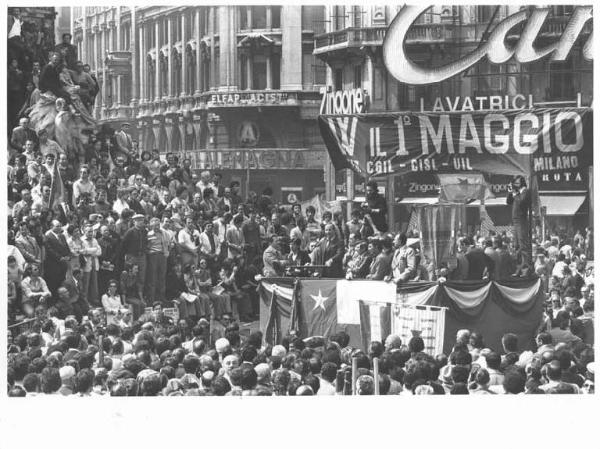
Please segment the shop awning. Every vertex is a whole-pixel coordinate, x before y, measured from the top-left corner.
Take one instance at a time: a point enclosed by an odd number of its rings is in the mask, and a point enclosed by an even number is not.
[[[501,197],[499,198],[490,198],[485,200],[485,206],[505,206],[507,205],[505,197]],[[467,206],[479,206],[481,205],[481,201],[479,199],[468,204]]]
[[[546,208],[546,215],[551,216],[561,216],[574,215],[581,206],[585,199],[585,195],[571,195],[567,196],[540,196],[540,200],[541,206]]]
[[[399,201],[399,204],[422,204],[427,205],[438,204],[440,198],[436,197],[406,197]]]

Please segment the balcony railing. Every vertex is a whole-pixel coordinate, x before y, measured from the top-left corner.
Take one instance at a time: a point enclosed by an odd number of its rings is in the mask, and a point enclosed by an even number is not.
[[[340,48],[359,47],[365,45],[382,45],[387,27],[367,27],[363,28],[349,28],[329,33],[322,34],[315,37],[315,54],[322,53]]]
[[[464,42],[471,42],[476,43],[481,40],[481,36],[488,24],[475,22],[461,25],[452,23],[413,24],[406,34],[405,44],[409,45],[442,43],[458,39]],[[368,45],[373,46],[382,45],[387,29],[386,25],[378,27],[349,28],[315,36],[315,47],[314,54],[320,54],[345,48],[355,48]],[[558,38],[563,34],[570,19],[569,15],[558,17],[549,17],[540,30],[539,37],[549,38]],[[507,37],[513,39],[519,37],[527,22],[522,22],[519,26],[515,27]],[[590,19],[585,25],[581,33],[583,35],[589,35],[593,29],[593,24]]]

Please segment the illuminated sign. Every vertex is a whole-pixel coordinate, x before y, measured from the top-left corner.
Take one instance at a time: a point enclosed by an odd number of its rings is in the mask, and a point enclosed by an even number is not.
[[[357,88],[355,89],[338,91],[324,94],[323,97],[320,110],[320,114],[332,114],[336,115],[341,114],[356,114],[366,112],[366,98],[362,88]]]
[[[444,97],[436,97],[430,110],[433,112],[454,112],[458,111],[462,112],[503,110],[516,109],[529,109],[533,107],[533,101],[530,94],[527,98],[522,94],[518,94],[513,96],[506,95],[478,96],[472,97],[468,96],[464,97],[457,96],[452,98],[448,96]],[[425,99],[420,97],[421,111],[426,111]]]
[[[530,63],[548,56],[553,61],[564,61],[569,53],[587,21],[592,19],[592,6],[577,6],[559,40],[541,49],[534,48],[533,44],[549,12],[549,8],[539,8],[532,11],[522,10],[506,18],[496,25],[486,41],[460,59],[436,68],[428,68],[417,65],[407,55],[404,48],[404,42],[407,32],[416,19],[431,6],[406,5],[401,9],[388,28],[383,45],[384,62],[388,71],[400,82],[416,85],[437,83],[463,72],[486,56],[491,63],[496,64],[506,63],[512,58],[519,63]],[[504,43],[507,33],[517,25],[526,21],[518,42],[510,48]],[[583,58],[593,60],[593,50],[592,46],[593,34],[592,32],[582,49]]]

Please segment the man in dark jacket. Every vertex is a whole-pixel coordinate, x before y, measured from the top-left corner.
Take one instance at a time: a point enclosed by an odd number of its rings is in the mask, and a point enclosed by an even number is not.
[[[39,88],[41,93],[52,92],[57,97],[63,97],[69,104],[70,100],[70,95],[62,88],[59,77],[60,73],[58,67],[60,57],[58,53],[55,52],[50,55],[50,61],[42,70],[39,82]]]
[[[520,254],[521,262],[521,269],[526,265],[531,266],[531,251],[530,224],[529,215],[531,207],[531,192],[527,187],[523,176],[517,176],[514,181],[513,186],[509,186],[508,195],[506,200],[508,205],[512,205],[512,213],[513,229],[515,248]]]
[[[44,277],[47,283],[48,288],[52,294],[56,297],[56,292],[58,288],[64,280],[67,270],[67,264],[71,257],[70,250],[66,241],[60,221],[54,219],[51,229],[46,232],[44,245],[46,252],[44,267]]]

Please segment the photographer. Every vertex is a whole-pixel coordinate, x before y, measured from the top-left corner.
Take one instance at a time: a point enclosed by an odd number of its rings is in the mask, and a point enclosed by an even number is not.
[[[512,216],[514,240],[515,247],[520,257],[520,264],[514,276],[520,276],[523,269],[531,266],[531,250],[530,227],[531,192],[527,187],[523,176],[517,176],[508,189],[507,204],[512,206]]]
[[[95,197],[95,186],[93,182],[89,179],[89,167],[85,164],[81,166],[80,173],[80,178],[73,183],[73,194],[72,196],[73,204],[77,209],[79,206],[79,199],[83,194],[87,194],[86,205],[88,200]]]
[[[388,231],[387,218],[387,207],[385,199],[378,191],[378,184],[374,181],[369,181],[366,186],[366,201],[361,205],[366,221],[368,221],[374,229],[375,232],[384,233]]]

